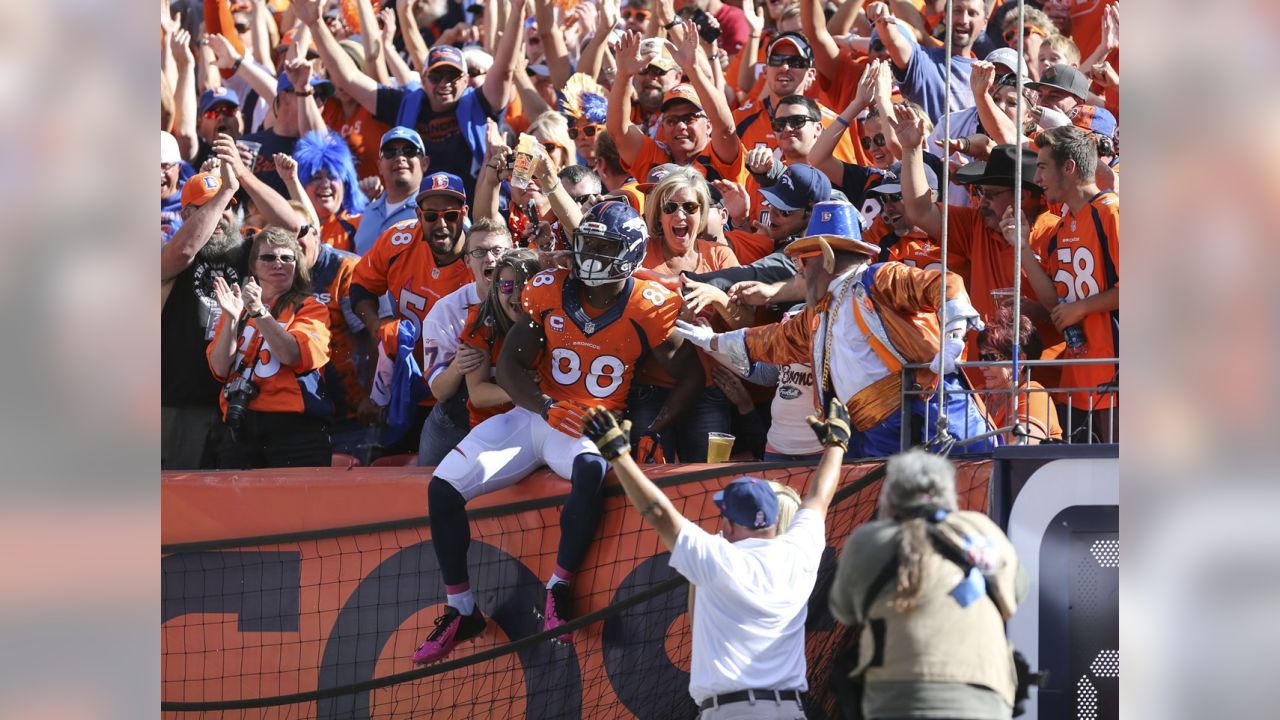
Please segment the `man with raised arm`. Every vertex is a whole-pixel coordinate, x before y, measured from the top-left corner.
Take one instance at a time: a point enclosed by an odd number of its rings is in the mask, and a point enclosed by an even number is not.
[[[808,690],[804,642],[807,608],[825,545],[825,515],[835,491],[851,431],[847,411],[837,399],[831,399],[826,418],[807,417],[824,449],[806,497],[788,528],[777,527],[778,505],[774,491],[766,480],[747,476],[736,478],[713,497],[721,512],[718,534],[713,535],[681,515],[662,490],[644,475],[629,453],[630,422],[620,425],[603,406],[589,409],[584,431],[612,466],[628,498],[671,551],[669,564],[698,588],[693,608],[693,638],[689,692],[705,717],[737,717],[750,703],[751,718],[803,718],[800,694]]]

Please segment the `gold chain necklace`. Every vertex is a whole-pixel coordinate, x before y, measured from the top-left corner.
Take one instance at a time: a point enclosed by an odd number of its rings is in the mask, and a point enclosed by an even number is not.
[[[854,280],[852,276],[843,284],[840,292],[839,299],[828,307],[825,332],[823,356],[821,371],[821,387],[824,394],[830,389],[831,395],[835,395],[834,387],[829,386],[830,376],[831,353],[834,336],[833,330],[839,307],[843,306],[845,300]],[[824,401],[830,399],[824,397]]]

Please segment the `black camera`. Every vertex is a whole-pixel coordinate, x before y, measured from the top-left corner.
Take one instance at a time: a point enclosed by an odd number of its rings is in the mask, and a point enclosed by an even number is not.
[[[259,394],[259,387],[245,376],[237,376],[224,387],[223,392],[226,403],[225,425],[232,430],[238,430],[243,422],[244,415],[250,402]]]
[[[716,42],[723,31],[717,26],[711,26],[709,22],[707,13],[702,8],[695,8],[687,7],[677,13],[687,19],[692,19],[698,28],[698,34],[703,41],[709,44]]]

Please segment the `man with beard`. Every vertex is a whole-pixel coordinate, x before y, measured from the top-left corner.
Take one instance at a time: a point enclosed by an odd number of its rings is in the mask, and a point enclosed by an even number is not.
[[[416,198],[416,218],[393,224],[376,242],[371,250],[362,257],[356,268],[350,291],[351,306],[364,325],[376,334],[379,327],[379,296],[389,293],[394,319],[410,323],[407,335],[411,348],[418,347],[423,320],[437,301],[473,280],[472,271],[462,259],[464,246],[463,221],[469,213],[463,183],[459,177],[448,173],[438,172],[424,178]],[[423,421],[435,400],[426,397],[419,405],[416,417],[408,419],[407,437],[412,437],[416,448]],[[397,349],[387,349],[388,358],[405,361]],[[418,367],[423,368],[422,358],[418,358]]]
[[[812,109],[806,107],[802,113],[788,112],[797,124],[775,127],[784,100],[790,104],[798,104],[791,96],[803,96],[818,77],[813,66],[813,52],[808,41],[801,33],[787,32],[776,36],[767,46],[764,91],[759,100],[750,100],[735,111],[733,117],[736,131],[744,147],[749,149],[768,148],[776,156],[781,155],[787,163],[807,161],[808,148],[793,141],[787,142],[788,150],[781,150],[784,134],[791,136],[810,134],[807,141],[809,148],[822,129],[836,121],[837,113],[810,99]],[[854,162],[853,140],[844,133],[831,154],[843,162]]]
[[[632,109],[630,119],[644,133],[652,137],[657,134],[662,113],[662,107],[666,93],[681,82],[681,71],[667,50],[665,44],[660,44],[661,50],[649,59],[649,63],[631,78],[635,93],[635,104]],[[620,81],[615,77],[615,83]]]
[[[946,96],[950,95],[950,112],[972,106],[974,102],[968,78],[974,61],[972,48],[983,28],[986,15],[983,0],[954,0],[950,22],[952,45],[950,52],[945,46],[922,47],[900,29],[885,2],[874,2],[866,7],[867,19],[873,24],[889,55],[903,96],[921,105],[931,120],[936,123],[946,110]],[[949,63],[951,71],[951,87],[947,87],[947,67]]]
[[[300,0],[292,5],[298,17],[311,30],[319,53],[333,81],[380,121],[389,125],[416,128],[425,140],[425,150],[436,169],[463,178],[468,196],[474,195],[474,184],[485,154],[485,119],[500,120],[512,95],[512,60],[526,14],[525,3],[515,3],[500,36],[493,63],[480,89],[469,88],[466,63],[461,51],[449,45],[436,45],[429,53],[422,87],[410,89],[382,86],[359,69],[339,44],[322,18],[320,0]]]
[[[724,96],[703,68],[707,60],[699,45],[696,26],[691,20],[682,25],[682,35],[672,55],[689,73],[690,83],[678,85],[666,93],[662,105],[663,116],[658,141],[646,136],[630,119],[630,92],[626,81],[651,64],[653,60],[643,55],[641,38],[635,34],[626,34],[619,49],[617,77],[609,98],[608,128],[633,176],[644,177],[653,166],[669,162],[695,169],[711,181],[724,179],[739,183],[746,182],[745,150],[734,132],[733,120]]]
[[[222,426],[218,401],[221,385],[210,372],[204,350],[213,337],[221,312],[213,291],[215,277],[223,277],[230,285],[244,282],[247,245],[241,236],[239,218],[230,205],[239,186],[231,162],[223,161],[215,174],[207,172],[192,176],[182,191],[182,224],[170,242],[161,247],[162,297],[162,470],[212,468],[213,428]]]
[[[421,184],[424,173],[430,161],[425,155],[424,145],[418,133],[407,127],[394,127],[381,138],[378,168],[383,192],[366,207],[352,242],[355,254],[364,255],[373,247],[375,241],[391,226],[413,218],[415,209],[414,194]]]

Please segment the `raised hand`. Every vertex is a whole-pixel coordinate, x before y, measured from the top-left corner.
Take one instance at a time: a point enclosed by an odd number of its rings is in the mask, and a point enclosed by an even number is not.
[[[1120,43],[1120,33],[1119,8],[1117,4],[1108,5],[1104,10],[1104,15],[1102,21],[1102,42],[1104,46],[1110,50],[1114,50],[1118,48]]]
[[[708,283],[697,282],[682,275],[684,308],[694,315],[702,313],[705,309],[718,303],[726,306],[729,302],[729,298],[725,292]]]
[[[213,289],[216,301],[223,312],[233,321],[239,318],[244,307],[244,303],[239,285],[231,285],[221,276],[214,276]]]
[[[238,178],[242,176],[248,172],[234,140],[228,135],[224,133],[217,136],[211,146],[214,154],[218,157],[224,167],[228,167],[233,178],[237,179],[236,189],[238,189]]]
[[[298,57],[285,62],[285,74],[296,90],[304,90],[308,88],[310,84],[312,75],[312,67],[309,61],[304,57]]]
[[[322,0],[292,0],[291,6],[298,20],[309,27],[318,22],[321,16],[321,8]]]
[[[889,121],[903,149],[922,147],[925,138],[924,123],[908,105],[904,103],[893,107],[893,117]]]
[[[285,153],[274,153],[273,160],[277,173],[282,179],[289,180],[297,179],[298,163],[292,156]]]
[[[604,458],[609,461],[630,453],[629,439],[631,423],[628,419],[619,425],[611,413],[601,406],[597,406],[587,411],[582,434],[595,444]]]
[[[726,180],[716,180],[711,183],[721,192],[725,211],[735,225],[741,225],[746,223],[750,207],[750,200],[748,192],[741,184]]]
[[[756,174],[766,174],[773,168],[774,160],[773,152],[772,148],[764,146],[758,146],[749,150],[746,155],[745,163],[749,171]]]
[[[378,16],[382,20],[381,37],[383,44],[392,44],[396,35],[396,16],[394,6],[390,4],[379,11]]]
[[[180,67],[191,67],[194,63],[194,57],[190,45],[190,35],[189,31],[179,28],[170,37],[170,49],[176,63]]]
[[[215,57],[215,63],[219,69],[230,70],[241,57],[237,53],[235,49],[227,39],[219,33],[205,35],[207,44],[213,52]]]
[[[752,35],[759,36],[762,32],[764,25],[764,20],[763,11],[756,6],[755,0],[744,0],[742,4],[742,9],[744,17]]]
[[[1018,236],[1012,204],[1006,209],[999,223],[999,227],[1006,242],[1012,247],[1016,249],[1029,244],[1030,224],[1023,213],[1021,223],[1021,235]]]
[[[873,2],[866,6],[865,11],[868,23],[874,26],[882,20],[892,20],[893,16],[892,12],[886,2]]]
[[[630,77],[639,74],[649,63],[654,58],[641,55],[641,44],[644,38],[640,32],[628,31],[623,34],[616,56],[617,72],[619,78]]]
[[[358,181],[358,186],[363,193],[367,198],[374,199],[380,196],[383,191],[383,186],[380,178],[376,175],[372,175]]]
[[[167,36],[171,36],[178,30],[181,25],[181,15],[175,16],[170,13],[170,0],[160,0],[159,4],[160,14],[160,22],[163,34]]]
[[[815,433],[820,443],[825,447],[833,447],[838,446],[847,451],[851,432],[851,426],[848,411],[838,398],[832,398],[829,403],[826,417],[820,420],[817,416],[808,416],[806,420]]]
[[[678,26],[680,30],[679,37],[673,37],[673,46],[670,51],[673,58],[680,67],[688,69],[694,68],[699,56],[699,38],[697,26],[692,20],[686,20]]]
[[[995,70],[994,64],[986,61],[976,61],[971,65],[972,69],[970,79],[970,83],[972,91],[975,97],[989,94],[992,86],[994,84]]]

